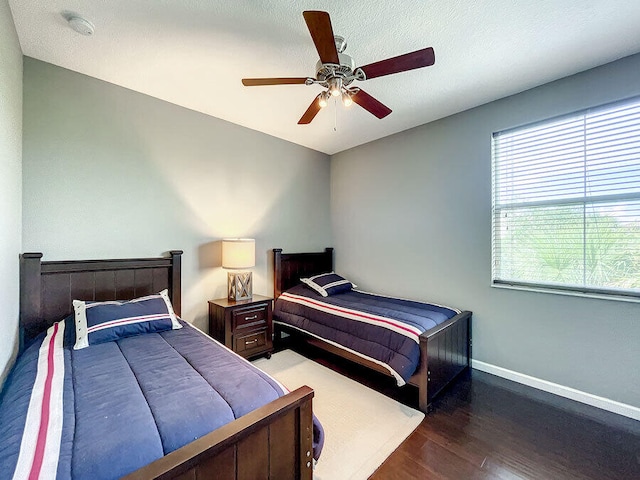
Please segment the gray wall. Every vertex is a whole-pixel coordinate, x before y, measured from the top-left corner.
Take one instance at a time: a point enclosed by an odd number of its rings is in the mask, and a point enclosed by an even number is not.
[[[18,256],[21,250],[22,156],[22,54],[15,29],[11,12],[6,0],[0,0],[0,313],[0,375],[0,387],[17,351],[18,327],[18,299],[19,289]]]
[[[635,406],[640,408],[640,304],[491,288],[491,173],[490,142],[492,132],[615,100],[640,94],[640,54],[583,73],[334,155],[331,162],[331,191],[332,219],[337,270],[352,278],[360,287],[384,293],[448,304],[473,311],[473,355],[477,360]]]
[[[42,62],[24,58],[24,156],[23,251],[42,251],[46,260],[157,256],[170,249],[183,249],[183,317],[206,330],[207,300],[226,296],[226,272],[220,268],[220,238],[240,236],[256,238],[256,265],[254,269],[254,293],[272,295],[272,271],[267,250],[277,247],[288,249],[319,249],[331,244],[330,223],[330,157],[309,149]],[[220,94],[212,88],[211,95]]]

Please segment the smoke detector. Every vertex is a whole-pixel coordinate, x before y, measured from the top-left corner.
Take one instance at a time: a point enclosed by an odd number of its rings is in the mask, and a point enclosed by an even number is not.
[[[95,29],[94,25],[89,21],[77,15],[65,15],[66,20],[71,28],[78,33],[85,36],[90,36],[94,33]]]

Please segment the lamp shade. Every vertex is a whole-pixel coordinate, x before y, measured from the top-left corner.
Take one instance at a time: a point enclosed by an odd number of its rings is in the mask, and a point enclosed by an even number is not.
[[[240,269],[249,268],[255,266],[255,239],[222,239],[222,267],[226,269]]]

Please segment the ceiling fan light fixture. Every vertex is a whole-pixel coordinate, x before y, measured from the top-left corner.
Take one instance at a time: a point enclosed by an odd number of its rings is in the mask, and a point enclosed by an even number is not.
[[[329,90],[330,94],[335,97],[340,96],[342,92],[342,79],[338,77],[336,78],[332,78],[328,80]]]
[[[319,98],[318,103],[321,108],[325,108],[328,104],[328,100],[330,97],[329,93],[326,91],[321,93]]]
[[[351,106],[353,103],[353,99],[351,98],[351,94],[347,91],[343,91],[342,94],[342,101],[344,106],[347,107]]]

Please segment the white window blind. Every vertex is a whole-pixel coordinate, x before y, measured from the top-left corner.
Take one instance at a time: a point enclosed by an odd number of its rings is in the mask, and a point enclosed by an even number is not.
[[[579,291],[589,293],[640,296],[640,99],[635,99],[493,134],[493,166],[492,276],[494,284],[508,284],[526,287]]]

